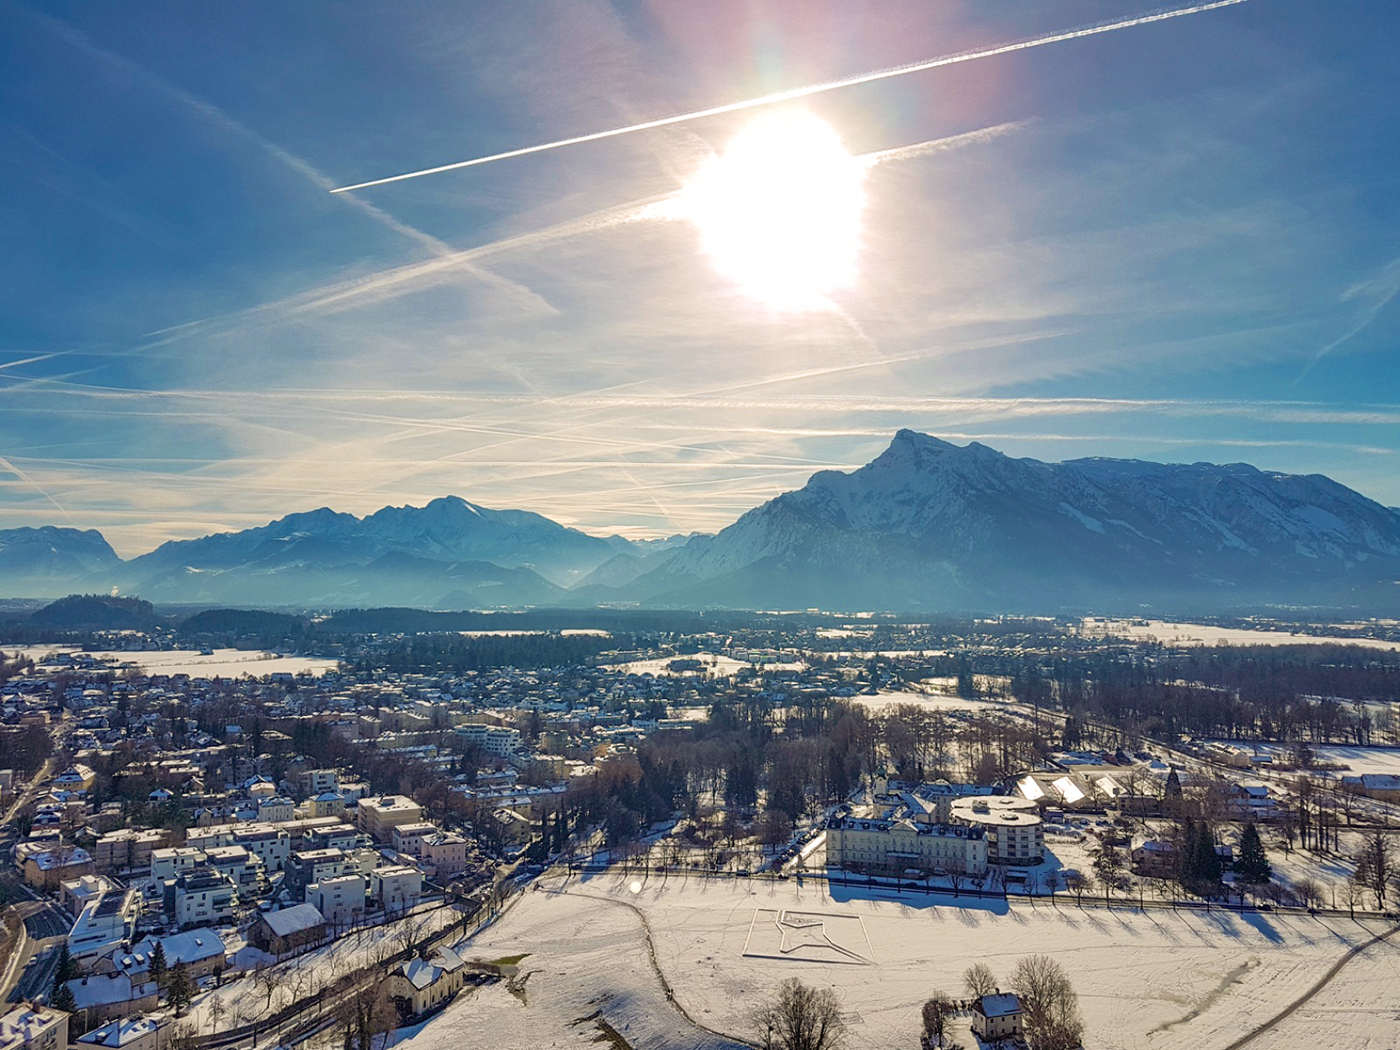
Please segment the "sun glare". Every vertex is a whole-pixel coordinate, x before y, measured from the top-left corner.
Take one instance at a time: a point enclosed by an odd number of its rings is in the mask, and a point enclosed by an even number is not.
[[[850,156],[832,126],[804,111],[777,111],[757,118],[740,131],[721,154],[711,159],[685,188],[673,213],[697,225],[704,249],[719,272],[735,282],[744,293],[777,310],[821,309],[829,293],[851,284],[857,273],[865,166]]]

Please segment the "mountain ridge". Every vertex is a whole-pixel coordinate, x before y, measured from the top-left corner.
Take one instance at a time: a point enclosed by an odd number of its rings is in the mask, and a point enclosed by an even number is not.
[[[95,530],[12,530],[0,533],[0,566],[23,560],[25,551],[56,550],[38,559],[51,573],[29,575],[53,585],[68,576],[87,590],[105,584],[160,600],[235,601],[308,605],[480,603],[483,607],[616,602],[690,607],[1020,611],[1077,608],[1134,610],[1146,605],[1184,609],[1253,604],[1400,604],[1400,514],[1320,474],[1292,475],[1243,464],[1171,464],[1093,456],[1056,463],[1011,457],[975,441],[964,446],[904,428],[873,461],[852,471],[819,470],[802,486],[754,508],[718,533],[640,542],[590,535],[529,511],[491,510],[456,496],[437,497],[423,507],[389,506],[362,517],[325,508],[296,512],[255,528],[168,543],[123,563]],[[66,542],[87,551],[87,560],[61,549]]]

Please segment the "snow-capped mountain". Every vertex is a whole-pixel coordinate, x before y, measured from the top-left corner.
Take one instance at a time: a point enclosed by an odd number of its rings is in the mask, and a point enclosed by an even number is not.
[[[1088,459],[1055,464],[1009,457],[975,442],[964,447],[903,429],[883,454],[856,472],[818,472],[803,489],[785,494],[746,514],[713,538],[695,540],[622,590],[636,598],[664,604],[899,609],[1047,609],[1079,607],[1136,609],[1146,604],[1200,609],[1265,602],[1309,603],[1400,602],[1400,515],[1324,477],[1266,473],[1244,464],[1167,465],[1128,460]]]
[[[5,581],[11,594],[46,593],[55,583],[108,570],[120,564],[119,558],[99,531],[50,526],[0,530],[0,580]]]
[[[879,457],[854,472],[820,471],[802,489],[779,496],[718,533],[644,543],[586,534],[530,512],[492,510],[449,496],[420,507],[387,507],[364,518],[327,509],[292,514],[261,527],[171,543],[123,564],[97,532],[50,528],[0,531],[0,596],[31,597],[111,588],[157,601],[253,605],[487,607],[629,601],[671,606],[979,611],[1220,611],[1269,604],[1338,606],[1393,615],[1400,606],[1400,514],[1324,477],[1263,472],[1249,465],[1174,464],[1095,458],[1056,463],[1011,458],[978,443],[961,446],[903,429]]]
[[[618,552],[609,540],[571,529],[533,512],[486,509],[455,496],[433,499],[425,507],[386,507],[362,519],[325,508],[286,516],[261,527],[167,543],[127,564],[137,574],[180,568],[211,570],[255,566],[324,565],[370,561],[390,551],[435,561],[484,561],[508,568],[526,567],[564,584],[581,577]]]

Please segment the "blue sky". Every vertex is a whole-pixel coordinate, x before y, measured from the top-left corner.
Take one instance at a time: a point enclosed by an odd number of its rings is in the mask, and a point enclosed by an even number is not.
[[[48,523],[100,528],[122,554],[323,505],[358,513],[453,493],[488,506],[528,508],[592,531],[642,536],[719,527],[819,469],[866,463],[900,426],[1048,460],[1104,455],[1171,461],[1251,462],[1267,470],[1327,474],[1388,505],[1400,505],[1400,301],[1400,69],[1392,59],[1400,12],[1394,3],[1263,0],[815,95],[799,105],[833,127],[851,155],[885,154],[866,171],[857,276],[817,308],[781,311],[753,299],[710,262],[695,224],[668,215],[668,204],[760,111],[712,118],[341,195],[329,188],[1139,13],[1147,6],[1109,0],[596,2],[516,3],[0,3],[0,528]]]

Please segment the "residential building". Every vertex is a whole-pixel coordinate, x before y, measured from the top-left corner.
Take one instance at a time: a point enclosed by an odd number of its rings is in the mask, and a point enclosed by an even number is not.
[[[462,835],[451,832],[438,832],[423,841],[419,858],[432,878],[439,879],[466,871],[469,845],[468,840]]]
[[[151,874],[153,878],[165,880],[173,879],[204,861],[205,855],[203,850],[187,846],[152,850],[150,861]]]
[[[417,858],[421,857],[423,843],[430,837],[438,833],[440,829],[435,825],[426,821],[398,826],[393,829],[392,838],[393,846],[396,851]]]
[[[307,830],[297,847],[301,850],[339,849],[346,851],[352,850],[361,844],[364,836],[353,825],[343,823]]]
[[[414,907],[421,899],[423,875],[418,869],[404,865],[391,865],[374,869],[370,874],[371,892],[379,908],[390,914],[405,912]]]
[[[279,795],[260,799],[257,805],[257,820],[261,822],[276,823],[291,821],[294,817],[294,804],[292,799]]]
[[[257,824],[233,832],[233,844],[240,846],[260,859],[265,873],[281,871],[291,850],[292,840],[284,825],[275,826],[268,824]]]
[[[133,946],[131,952],[113,956],[113,960],[119,971],[127,975],[135,982],[148,980],[151,961],[157,940],[161,944],[168,969],[183,964],[190,979],[195,980],[222,972],[228,965],[226,946],[216,931],[208,928],[197,928],[159,938],[148,938]]]
[[[283,888],[296,900],[304,900],[307,889],[311,884],[351,873],[354,869],[351,859],[344,851],[337,849],[296,851],[289,856],[285,866]]]
[[[153,851],[168,845],[170,833],[161,829],[143,829],[121,828],[99,837],[93,849],[93,857],[95,869],[102,872],[124,870],[143,870],[151,867]]]
[[[53,785],[69,790],[82,791],[90,791],[96,782],[96,774],[94,770],[83,764],[79,763],[69,767],[53,778]]]
[[[343,818],[347,811],[346,797],[337,791],[326,791],[313,796],[307,801],[306,808],[307,815],[311,817],[328,817]]]
[[[75,1011],[82,1011],[90,1023],[100,1024],[109,1020],[156,1009],[159,997],[157,983],[148,979],[148,972],[142,971],[135,980],[129,973],[117,971],[95,974],[68,981],[65,985],[74,996]]]
[[[143,910],[143,899],[133,888],[103,894],[90,901],[84,906],[70,932],[68,939],[69,948],[74,959],[83,964],[117,950],[135,939],[136,922]]]
[[[265,871],[261,859],[241,845],[213,847],[206,851],[206,862],[209,867],[226,875],[241,892],[251,892],[260,887],[265,880]]]
[[[364,875],[354,872],[325,878],[308,885],[305,890],[306,903],[314,906],[329,925],[342,926],[356,922],[363,917],[366,910],[367,881]]]
[[[29,853],[23,863],[23,876],[25,884],[36,889],[51,890],[56,889],[64,882],[94,873],[94,865],[91,855],[82,848],[67,846],[57,846],[50,849]]]
[[[983,1043],[1012,1042],[1022,1037],[1023,1023],[1021,1005],[1015,993],[997,993],[979,997],[973,1004],[971,1026],[972,1031]]]
[[[307,794],[313,796],[325,793],[339,791],[339,775],[337,771],[332,769],[317,769],[308,771],[302,774],[306,787]]]
[[[501,757],[508,757],[515,754],[521,747],[521,735],[515,728],[478,724],[467,724],[456,727],[455,733],[466,743],[478,747],[486,754]]]
[[[409,1014],[418,1015],[460,990],[466,975],[465,961],[449,948],[441,948],[430,958],[416,957],[399,965],[391,972],[384,985],[386,994]]]
[[[66,1050],[67,1044],[69,1015],[62,1011],[46,1007],[33,1007],[20,1005],[0,1016],[0,1050]]]
[[[1134,872],[1147,877],[1167,879],[1177,877],[1177,858],[1175,846],[1170,841],[1154,840],[1146,840],[1130,850],[1131,865]]]
[[[70,1050],[87,1050],[91,1048],[103,1048],[107,1050],[158,1050],[159,1026],[154,1019],[138,1016],[110,1021],[93,1030],[73,1039]]]
[[[208,925],[230,922],[235,918],[238,902],[237,888],[228,875],[204,865],[200,865],[178,875],[173,886],[173,914],[176,924],[182,928],[197,925]]]
[[[421,822],[423,809],[411,799],[401,795],[367,797],[359,802],[358,811],[361,828],[377,842],[390,843],[394,827]]]
[[[306,903],[270,912],[261,915],[250,932],[249,941],[255,946],[274,955],[283,955],[311,945],[319,944],[327,938],[327,920],[314,904]]]

